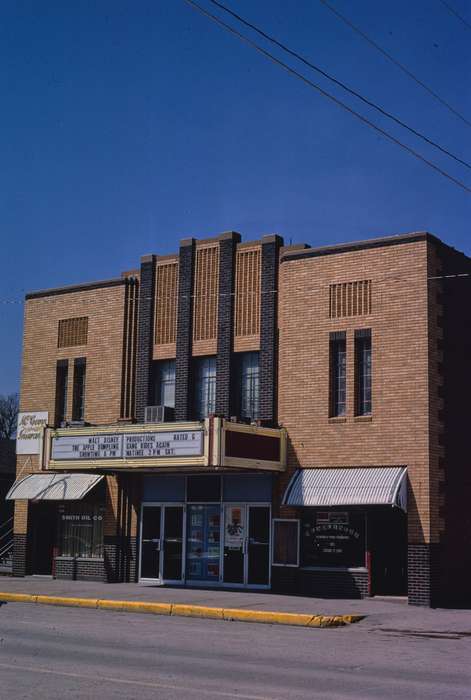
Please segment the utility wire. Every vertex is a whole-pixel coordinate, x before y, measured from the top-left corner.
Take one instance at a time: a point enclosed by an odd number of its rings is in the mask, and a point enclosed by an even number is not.
[[[301,55],[288,47],[272,36],[271,36],[230,9],[217,0],[208,0],[213,4],[232,16],[243,24],[251,29],[290,55],[303,63],[360,100],[365,103],[427,143],[466,167],[471,170],[471,165],[459,157],[455,155],[426,136],[370,100],[364,97],[359,93],[350,87],[311,62]]]
[[[389,140],[394,143],[467,192],[471,194],[471,188],[461,181],[451,175],[413,149],[396,138],[331,94],[276,57],[275,56],[207,10],[193,0],[183,0],[188,4],[205,16],[224,28],[242,41],[246,43],[270,60],[281,67],[292,75],[298,78],[315,90],[382,135]]]
[[[456,17],[466,26],[471,30],[471,24],[464,19],[455,9],[444,0],[440,0],[440,1],[448,10],[448,11]]]
[[[396,59],[344,16],[325,0],[319,0],[324,6],[372,46],[401,70],[449,110],[465,123],[471,127],[471,122],[435,92],[415,75],[405,66]]]

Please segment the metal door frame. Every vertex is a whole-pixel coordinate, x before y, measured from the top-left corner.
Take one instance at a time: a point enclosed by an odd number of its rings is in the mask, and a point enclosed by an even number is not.
[[[152,583],[160,585],[170,584],[173,585],[184,585],[186,573],[186,504],[181,502],[166,502],[150,501],[141,504],[140,518],[139,523],[140,528],[139,551],[139,583]],[[165,507],[181,507],[183,511],[182,528],[182,578],[176,580],[163,578],[164,552],[165,526]],[[144,578],[141,576],[142,554],[142,525],[144,510],[147,507],[160,507],[160,539],[157,577],[153,578],[148,577]]]
[[[224,509],[224,503],[221,501],[193,501],[185,503],[187,507],[198,506],[202,506],[206,507],[210,506],[219,507],[220,517],[220,542],[219,565],[219,576],[218,580],[188,580],[186,577],[186,545],[187,539],[186,518],[187,510],[185,509],[185,575],[183,581],[185,586],[192,587],[206,588],[207,587],[220,587],[224,585],[222,576],[223,558],[224,546],[223,548],[222,538],[224,534]]]
[[[222,565],[220,577],[220,584],[225,587],[230,588],[241,588],[266,590],[271,588],[271,557],[270,557],[272,542],[272,530],[271,503],[267,502],[228,502],[222,502],[223,514],[221,521],[222,532],[221,533],[221,541]],[[250,507],[263,507],[268,508],[269,528],[269,534],[268,549],[269,553],[268,564],[268,580],[267,584],[248,584],[248,570],[249,552],[248,548],[249,530],[249,511]],[[244,524],[244,531],[243,554],[244,559],[243,566],[243,583],[232,583],[224,582],[224,549],[225,531],[226,513],[225,509],[228,507],[239,507],[245,509]]]

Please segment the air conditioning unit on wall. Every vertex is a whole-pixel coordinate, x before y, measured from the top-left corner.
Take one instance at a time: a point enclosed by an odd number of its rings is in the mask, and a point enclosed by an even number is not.
[[[145,415],[144,419],[145,423],[157,423],[170,422],[174,420],[174,409],[168,406],[162,405],[157,406],[147,406],[145,409]]]

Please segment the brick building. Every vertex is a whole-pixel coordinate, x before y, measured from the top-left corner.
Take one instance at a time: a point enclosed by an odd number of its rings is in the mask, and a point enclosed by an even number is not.
[[[471,519],[465,498],[471,482],[464,455],[469,343],[467,331],[470,260],[425,232],[321,248],[286,246],[278,235],[243,243],[236,232],[204,240],[184,239],[177,255],[141,257],[141,266],[113,280],[30,293],[26,298],[20,417],[16,482],[9,494],[15,502],[14,575],[43,574],[63,578],[271,588],[327,596],[406,595],[414,605],[465,604],[469,599],[471,563]]]

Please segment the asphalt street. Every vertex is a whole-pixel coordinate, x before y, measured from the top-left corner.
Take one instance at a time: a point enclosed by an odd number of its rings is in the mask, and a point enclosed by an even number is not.
[[[184,698],[238,698],[242,700],[313,698],[348,700],[371,698],[448,698],[471,698],[471,636],[463,631],[419,631],[387,628],[367,620],[347,627],[331,629],[311,629],[181,618],[13,603],[0,606],[0,697],[12,699],[99,698],[179,699]]]

